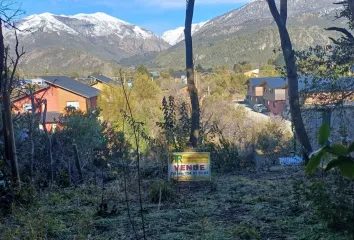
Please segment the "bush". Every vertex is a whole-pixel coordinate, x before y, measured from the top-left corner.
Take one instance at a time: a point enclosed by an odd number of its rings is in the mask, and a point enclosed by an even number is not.
[[[171,200],[174,194],[173,191],[173,187],[171,183],[170,182],[162,181],[157,181],[159,182],[155,182],[150,186],[149,191],[149,198],[151,202],[155,203],[159,203],[160,199],[160,191],[161,193],[161,202],[165,202],[166,201]]]
[[[313,178],[309,181],[300,183],[299,181],[294,182],[293,189],[294,200],[291,208],[295,211],[303,210],[304,211],[308,209],[308,205],[312,209],[316,218],[326,223],[330,229],[340,232],[353,233],[353,208],[352,204],[353,198],[352,185],[350,181],[341,176],[336,173],[332,173],[323,179]]]
[[[255,228],[251,226],[247,223],[241,223],[241,224],[237,226],[233,229],[231,233],[233,236],[237,236],[239,239],[246,240],[260,239],[260,235],[259,231]]]

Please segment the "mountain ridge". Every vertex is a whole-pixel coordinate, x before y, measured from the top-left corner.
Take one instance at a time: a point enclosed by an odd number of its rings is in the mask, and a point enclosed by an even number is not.
[[[256,0],[237,9],[216,17],[207,22],[202,28],[193,35],[193,40],[194,54],[197,62],[206,67],[212,67],[216,65],[232,65],[240,61],[248,61],[258,66],[264,64],[271,58],[277,58],[281,53],[273,53],[280,48],[280,41],[277,28],[268,7],[266,1]],[[346,21],[338,20],[334,21],[339,6],[333,4],[333,0],[288,0],[288,28],[296,50],[300,50],[316,45],[323,45],[331,43],[328,37],[340,37],[337,33],[325,31],[325,28],[335,25],[343,26]],[[119,62],[125,66],[129,66],[139,64],[144,64],[151,67],[160,68],[168,68],[172,65],[183,70],[185,62],[185,55],[184,44],[180,42],[168,49],[156,54],[149,59],[145,56],[141,58],[138,56],[123,59]]]
[[[161,38],[165,40],[167,42],[172,46],[173,46],[180,42],[184,40],[184,27],[178,27],[178,28],[171,30],[166,31],[162,34]],[[192,24],[192,35],[193,35],[201,29],[208,21],[203,21],[205,22],[195,23],[197,24]]]
[[[99,59],[100,65],[105,61],[108,66],[112,62],[117,62],[123,58],[153,51],[159,52],[170,47],[163,39],[151,31],[138,26],[113,17],[107,14],[100,12],[89,14],[82,13],[74,15],[58,15],[46,12],[46,13],[30,15],[16,22],[15,25],[19,29],[18,36],[21,45],[25,46],[26,52],[30,55],[33,61],[41,61],[41,58],[36,59],[32,57],[44,54],[49,56],[53,48],[59,49],[62,48],[66,49],[65,54],[71,61],[70,48],[74,55],[78,56],[77,52],[81,52]],[[65,58],[60,61],[52,61],[53,66],[48,66],[42,69],[32,69],[23,65],[29,63],[26,61],[20,61],[20,67],[30,72],[46,71],[51,68],[56,71],[60,70],[66,74],[66,67]],[[4,30],[5,41],[11,45],[15,38],[14,31],[5,27]],[[42,54],[32,54],[32,52],[38,53]],[[52,59],[57,59],[54,55]],[[86,72],[84,71],[78,70],[78,72]]]

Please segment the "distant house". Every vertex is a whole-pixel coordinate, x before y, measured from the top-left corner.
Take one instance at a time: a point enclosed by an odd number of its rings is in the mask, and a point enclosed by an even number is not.
[[[173,71],[172,76],[174,79],[183,80],[186,84],[187,82],[187,73],[184,71],[180,71],[178,72],[174,72]]]
[[[258,69],[253,69],[255,70],[251,70],[243,73],[245,75],[243,76],[250,77],[259,77],[259,74],[260,70]]]
[[[160,76],[158,72],[150,72],[151,76],[154,78],[158,78]]]
[[[116,81],[103,75],[99,74],[95,74],[88,77],[92,80],[91,81],[90,85],[95,88],[101,90],[102,90],[103,86],[112,85],[119,85],[119,82]]]
[[[262,86],[258,86],[266,79],[264,78],[250,78],[246,83],[248,87],[247,90],[246,100],[248,103],[252,105],[257,104],[263,104],[263,88]]]
[[[268,78],[265,78],[261,84],[260,83],[259,87],[263,87],[263,104],[267,107],[269,111],[275,115],[280,115],[283,113],[286,103],[286,91],[284,87],[287,83],[285,79],[280,77],[272,77]]]
[[[57,123],[50,121],[52,121],[61,114],[64,113],[67,107],[74,108],[86,112],[91,109],[95,109],[97,105],[97,97],[99,93],[99,90],[80,82],[65,76],[44,76],[46,77],[39,77],[44,81],[46,86],[35,91],[34,94],[35,103],[37,112],[43,112],[43,100],[47,100],[47,118],[48,130],[51,129],[52,125]],[[27,94],[23,94],[13,99],[13,113],[25,113],[32,110],[30,96]]]
[[[318,130],[324,122],[328,122],[331,127],[331,136],[330,138],[332,142],[342,143],[345,141],[352,142],[354,138],[354,78],[346,78],[340,79],[334,82],[324,79],[316,79],[316,83],[312,78],[299,78],[299,89],[301,110],[306,130],[311,143],[314,149],[318,148],[317,140]],[[289,105],[287,105],[284,112],[284,117],[290,119]],[[288,92],[288,85],[285,85],[287,100],[287,104],[289,103]]]

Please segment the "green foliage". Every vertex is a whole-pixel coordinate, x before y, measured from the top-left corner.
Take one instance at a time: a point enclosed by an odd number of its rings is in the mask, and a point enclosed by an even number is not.
[[[261,131],[259,132],[256,144],[257,148],[263,152],[264,156],[271,157],[277,156],[291,151],[291,144],[292,140],[290,132],[282,126],[282,125],[275,121],[267,121]]]
[[[76,79],[74,78],[79,78],[79,74],[77,72],[73,72],[69,74],[70,77]]]
[[[260,76],[265,77],[277,77],[281,75],[280,71],[279,71],[278,67],[274,66],[276,65],[270,64],[265,64],[260,70]]]
[[[157,122],[157,126],[161,129],[167,145],[170,151],[182,152],[186,146],[189,140],[190,122],[190,118],[187,111],[186,104],[182,103],[178,112],[174,97],[170,96],[168,102],[164,96],[162,103],[162,109],[164,117],[164,122]]]
[[[297,188],[293,188],[294,194],[294,198],[298,199],[297,205],[299,206],[301,211],[308,211],[309,209],[314,210],[315,217],[320,220],[325,222],[330,229],[340,232],[353,233],[353,216],[352,205],[353,193],[351,189],[352,187],[350,181],[334,173],[329,175],[324,179],[311,178],[309,181],[296,181],[293,186]]]
[[[36,200],[37,194],[35,187],[33,184],[27,184],[23,186],[15,192],[15,201],[23,205],[29,205],[33,204]]]
[[[62,187],[66,188],[64,187],[69,187],[71,185],[71,181],[69,175],[66,170],[63,169],[58,172],[57,171],[56,177],[57,177],[56,181],[58,185],[58,186]]]
[[[73,110],[67,110],[65,114],[60,117],[59,122],[63,127],[62,131],[57,132],[57,135],[68,140],[69,143],[77,143],[79,148],[86,148],[104,147],[106,144],[106,140],[103,133],[105,126],[98,120],[99,111],[95,110],[85,113],[81,111]]]
[[[201,83],[202,92],[206,92],[209,90],[211,95],[216,95],[229,98],[236,94],[240,98],[244,97],[246,93],[246,87],[245,83],[248,78],[242,74],[244,73],[232,73],[227,69],[221,68],[216,69],[213,70],[217,72],[217,74],[211,74],[206,76]]]
[[[155,129],[154,123],[161,119],[161,111],[159,107],[159,103],[161,98],[161,91],[155,81],[152,81],[149,75],[140,71],[140,72],[135,75],[134,80],[134,84],[132,88],[125,87],[127,94],[129,103],[135,122],[139,123],[143,126],[141,128],[149,137]],[[102,89],[98,101],[98,105],[101,110],[100,116],[106,121],[112,122],[116,132],[125,132],[125,137],[130,144],[135,144],[132,125],[128,124],[124,116],[128,112],[128,108],[122,86],[107,86]],[[148,148],[147,142],[139,141],[141,152],[146,152]]]
[[[196,72],[203,73],[204,71],[204,69],[200,63],[198,63],[198,64],[195,68]]]
[[[241,224],[235,227],[234,228],[231,233],[232,235],[237,237],[242,240],[256,240],[261,239],[259,231],[255,228],[251,226],[247,223],[241,223]]]
[[[233,68],[234,72],[239,73],[241,73],[252,70],[253,67],[249,62],[245,61],[241,61],[241,62],[234,64]]]
[[[322,125],[319,130],[318,139],[318,143],[322,146],[327,142],[330,135],[330,127],[329,123],[326,123]]]
[[[309,174],[313,172],[320,164],[323,157],[328,155],[333,156],[333,159],[327,164],[326,171],[328,171],[334,168],[338,168],[341,171],[342,175],[351,179],[354,179],[354,159],[350,154],[352,153],[353,143],[351,146],[347,147],[343,145],[339,144],[329,144],[328,139],[330,135],[330,128],[328,123],[326,123],[321,126],[319,130],[318,141],[320,145],[326,144],[325,146],[315,152],[311,154],[310,160],[306,167],[306,173]]]
[[[159,203],[161,196],[161,202],[171,201],[174,195],[173,186],[170,182],[162,181],[157,181],[153,183],[152,184],[149,188],[148,194],[149,198],[152,203]]]
[[[321,150],[320,152],[316,154],[312,157],[311,158],[306,167],[306,174],[309,174],[315,170],[320,164],[323,157],[325,153],[325,152]]]
[[[239,155],[239,149],[237,145],[225,137],[222,132],[217,125],[213,125],[205,144],[201,150],[201,151],[210,152],[211,158],[213,161],[213,169],[219,170],[223,172],[231,172],[237,169],[240,169],[242,165],[241,159]]]
[[[150,76],[150,74],[147,68],[148,67],[146,67],[143,65],[139,65],[137,68],[136,73],[137,71],[137,74],[145,75]]]

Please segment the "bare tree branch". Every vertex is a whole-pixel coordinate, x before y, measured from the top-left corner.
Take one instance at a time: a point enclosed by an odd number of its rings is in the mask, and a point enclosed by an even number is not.
[[[339,27],[328,27],[330,28],[325,28],[325,30],[330,31],[337,31],[343,34],[348,38],[345,38],[349,41],[354,42],[354,37],[347,29]]]

